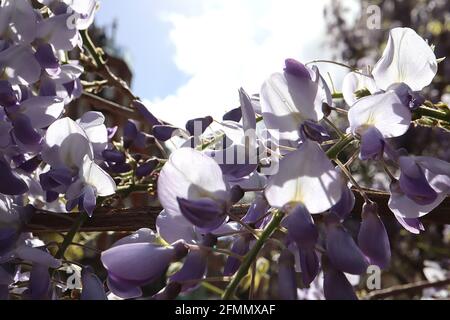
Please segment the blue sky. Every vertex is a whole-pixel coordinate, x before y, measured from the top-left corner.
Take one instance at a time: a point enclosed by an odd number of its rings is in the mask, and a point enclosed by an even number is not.
[[[133,90],[148,103],[150,109],[156,115],[177,125],[182,125],[191,118],[210,115],[218,119],[226,111],[236,107],[238,103],[238,88],[243,87],[250,93],[257,93],[262,83],[271,73],[281,71],[285,58],[295,58],[303,62],[315,59],[328,59],[333,53],[324,46],[325,28],[323,17],[323,6],[331,0],[302,1],[292,0],[137,0],[122,1],[103,0],[96,19],[98,25],[110,25],[116,17],[118,21],[118,30],[115,41],[126,50],[134,72]],[[345,70],[327,65],[319,65],[322,73],[330,72],[337,84],[342,77]]]

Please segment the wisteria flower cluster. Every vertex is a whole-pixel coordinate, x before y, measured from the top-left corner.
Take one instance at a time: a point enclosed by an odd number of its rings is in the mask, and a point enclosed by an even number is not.
[[[450,163],[432,157],[411,155],[392,144],[392,139],[404,135],[413,123],[423,115],[449,124],[449,110],[424,107],[425,99],[420,92],[435,78],[439,62],[429,44],[410,28],[396,28],[391,30],[386,48],[377,64],[366,71],[353,69],[344,79],[341,95],[331,90],[317,66],[287,58],[284,69],[269,76],[263,83],[259,94],[252,96],[239,89],[240,107],[229,111],[220,121],[207,117],[189,120],[184,128],[177,128],[151,114],[151,107],[134,98],[131,106],[150,130],[141,131],[138,123],[128,119],[118,138],[115,128],[107,128],[101,112],[90,111],[75,121],[65,115],[70,103],[82,94],[83,63],[69,59],[69,52],[84,51],[81,34],[93,22],[97,1],[42,0],[33,4],[27,0],[3,0],[0,7],[0,67],[2,71],[0,88],[0,298],[58,299],[70,288],[63,284],[57,270],[75,265],[80,273],[80,299],[131,299],[145,296],[143,288],[164,281],[162,289],[146,297],[153,299],[172,299],[196,289],[202,282],[214,279],[227,283],[222,298],[232,299],[250,270],[256,267],[261,250],[269,243],[277,250],[273,263],[277,266],[279,299],[297,299],[301,288],[314,288],[319,278],[325,299],[358,299],[349,277],[366,273],[369,266],[389,268],[391,256],[389,238],[376,204],[355,179],[348,165],[357,158],[345,159],[345,148],[353,147],[360,161],[377,163],[390,181],[389,209],[402,226],[414,234],[425,230],[419,219],[437,207],[450,193]],[[148,193],[153,183],[162,209],[156,220],[156,230],[143,228],[115,242],[100,258],[107,275],[106,281],[90,267],[66,260],[64,254],[81,224],[109,199],[136,191]],[[50,246],[23,230],[37,209],[61,212],[83,212],[54,255]],[[359,230],[356,239],[342,224],[357,211],[355,193],[364,199]],[[213,255],[225,256],[221,270],[209,270],[209,262]],[[332,122],[336,114],[345,114],[348,125],[343,131]],[[91,43],[83,43],[95,62],[102,62]],[[151,146],[158,146],[163,157],[144,153]],[[235,208],[246,208],[243,215],[237,214]]]

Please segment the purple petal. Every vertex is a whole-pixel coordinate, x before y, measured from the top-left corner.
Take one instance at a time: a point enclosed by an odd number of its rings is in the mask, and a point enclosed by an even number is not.
[[[355,205],[355,198],[354,194],[351,189],[346,186],[343,189],[343,190],[341,198],[338,203],[333,206],[330,210],[332,212],[338,216],[339,216],[339,218],[343,219],[347,218],[352,211]]]
[[[198,118],[187,121],[185,128],[189,132],[191,136],[199,136],[204,133],[204,132],[211,124],[213,122],[213,118],[210,116],[209,116],[202,118]]]
[[[280,299],[285,300],[297,300],[297,287],[295,269],[295,260],[294,256],[290,251],[286,249],[281,252],[278,263],[279,267],[278,274],[278,294]]]
[[[18,100],[17,94],[12,87],[10,83],[6,80],[0,80],[0,105],[4,107],[9,107],[14,106],[17,104]]]
[[[234,241],[231,247],[231,251],[236,254],[243,256],[249,251],[249,239],[246,237],[242,236],[238,236]],[[234,274],[238,269],[241,264],[240,260],[234,257],[230,256],[229,256],[224,267],[224,270],[223,275],[226,276],[230,276]]]
[[[152,127],[158,125],[162,125],[161,121],[158,120],[148,109],[143,103],[137,100],[135,100],[132,102],[132,106],[135,107],[142,116],[146,122],[150,124]]]
[[[116,278],[111,274],[109,274],[107,280],[107,285],[108,287],[113,293],[121,298],[125,299],[129,299],[136,298],[142,296],[142,291],[139,286],[120,279]]]
[[[102,151],[102,155],[104,159],[105,160],[109,162],[122,163],[123,163],[126,161],[126,157],[124,153],[120,151],[111,149],[107,149]]]
[[[401,189],[409,198],[413,200],[417,203],[421,205],[425,205],[433,203],[436,199],[438,195],[434,189],[430,185],[421,167],[410,157],[399,157],[399,164],[401,169],[401,173],[399,183]]]
[[[362,217],[362,222],[358,237],[358,244],[362,251],[369,259],[371,263],[378,266],[383,269],[389,267],[391,254],[389,238],[384,225],[377,213],[377,209],[376,204],[366,204],[363,206]]]
[[[53,47],[49,44],[45,43],[41,44],[37,47],[35,55],[36,59],[40,64],[43,69],[46,69],[49,74],[54,75],[56,76],[60,71],[60,66],[59,61],[56,57],[54,53]]]
[[[157,125],[153,127],[153,131],[152,132],[155,138],[159,140],[164,142],[170,139],[174,136],[174,132],[175,132],[180,129],[178,128],[167,125]]]
[[[304,78],[310,80],[311,80],[311,76],[309,71],[305,66],[305,65],[301,63],[294,59],[286,59],[285,62],[285,67],[284,71],[292,75],[300,78]]]
[[[326,128],[319,124],[315,122],[310,120],[306,120],[300,127],[301,136],[303,141],[306,138],[319,143],[322,143],[326,141],[331,140],[331,137]]]
[[[425,230],[424,226],[423,225],[418,218],[404,218],[397,215],[394,215],[398,222],[408,231],[414,234],[420,234],[420,232]]]
[[[80,300],[107,300],[106,294],[104,288],[102,281],[96,276],[92,269],[88,267],[83,269],[81,275],[82,290]]]
[[[28,173],[31,173],[35,171],[39,166],[42,162],[42,159],[40,155],[38,155],[20,164],[18,168]]]
[[[266,214],[270,207],[265,197],[261,195],[257,195],[255,200],[253,201],[248,210],[246,214],[242,219],[242,221],[251,224],[249,223],[254,223],[259,220],[262,216]],[[255,227],[260,227],[260,225],[262,221],[259,221],[258,225]]]
[[[296,242],[299,248],[312,248],[316,245],[319,235],[318,231],[315,225],[311,215],[303,205],[297,205],[292,211],[287,218],[287,223],[286,227],[288,231],[289,238]]]
[[[15,255],[19,258],[23,260],[28,261],[44,266],[48,268],[57,268],[61,266],[61,262],[53,257],[51,254],[45,251],[38,248],[32,247],[26,245],[22,245],[15,250]]]
[[[22,114],[16,114],[12,122],[14,129],[13,128],[14,135],[20,142],[26,145],[36,145],[40,143],[43,137],[34,129],[30,120],[28,117]]]
[[[352,286],[346,277],[343,273],[331,267],[324,271],[324,285],[323,283],[325,299],[329,300],[358,300]]]
[[[226,219],[226,215],[223,207],[218,202],[213,200],[209,198],[203,198],[196,200],[189,200],[181,198],[177,198],[177,199],[181,212],[184,216],[189,221],[196,226],[203,229],[208,229],[212,230],[220,226]]]
[[[147,176],[151,174],[156,168],[159,163],[160,162],[156,159],[151,159],[138,167],[136,170],[136,175],[138,178]]]
[[[383,153],[385,142],[381,133],[377,128],[373,127],[367,129],[361,137],[361,145],[360,156],[361,160],[379,160],[383,155]]]
[[[33,267],[31,271],[30,278],[30,295],[33,300],[48,300],[50,297],[50,286],[51,282],[50,279],[50,275],[48,266],[37,264],[33,264]]]
[[[159,247],[149,243],[133,243],[113,247],[103,252],[101,256],[101,260],[104,266],[107,270],[110,277],[121,279],[126,281],[135,282],[137,286],[149,283],[161,276],[166,269],[176,256],[176,250],[172,247],[167,248],[163,247]]]
[[[88,185],[84,188],[84,192],[82,197],[83,199],[83,208],[88,214],[91,218],[96,207],[96,195],[94,190],[93,187],[92,187]]]
[[[345,230],[343,226],[333,223],[327,224],[327,255],[334,267],[343,272],[359,275],[366,272],[368,264],[363,254],[354,241],[351,235]]]
[[[319,262],[319,258],[314,248],[306,249],[299,249],[299,253],[301,272],[302,280],[304,286],[309,286],[316,277],[318,275],[320,266]]]
[[[198,283],[191,282],[188,285],[184,284],[181,291],[184,292],[194,288],[199,284],[204,277],[206,273],[207,269],[207,256],[205,252],[199,251],[193,251],[188,254],[181,269],[170,277],[170,281],[175,282],[181,282],[193,280],[199,280]]]
[[[19,195],[23,194],[28,191],[28,187],[24,180],[18,175],[12,171],[8,164],[0,159],[0,193],[7,195]]]
[[[233,109],[225,114],[224,113],[223,120],[226,121],[231,121],[238,122],[241,120],[242,116],[242,110],[239,106],[238,108]]]

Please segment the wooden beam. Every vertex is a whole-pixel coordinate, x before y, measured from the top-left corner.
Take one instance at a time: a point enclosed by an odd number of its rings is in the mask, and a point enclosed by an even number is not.
[[[123,209],[116,209],[100,208],[94,212],[93,217],[86,222],[81,229],[81,231],[88,232],[118,231],[133,231],[145,227],[155,229],[155,224],[156,218],[163,208],[149,206],[143,207]],[[39,233],[44,232],[64,232],[68,230],[72,224],[69,218],[75,219],[79,213],[55,213],[42,210],[37,210],[30,222],[26,227],[26,231]],[[421,219],[425,223],[434,223],[439,225],[450,224],[450,196],[442,202],[440,206]],[[379,205],[379,215],[394,217],[387,205],[389,194],[384,192],[369,190],[366,192],[370,198]],[[235,205],[232,209],[232,213],[236,216],[242,216],[247,212],[249,205]],[[355,191],[356,203],[353,214],[361,215],[360,214],[363,203],[363,198]],[[322,215],[314,215],[315,219],[320,220]]]

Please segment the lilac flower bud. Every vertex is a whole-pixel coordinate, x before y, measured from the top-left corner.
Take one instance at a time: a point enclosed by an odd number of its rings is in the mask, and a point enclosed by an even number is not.
[[[120,151],[112,149],[107,149],[102,151],[102,155],[105,161],[117,163],[123,163],[126,161],[126,157],[124,153]]]
[[[38,46],[36,50],[35,57],[43,69],[45,69],[50,75],[54,76],[58,75],[61,71],[59,61],[56,57],[53,50],[52,45],[43,43]]]
[[[250,206],[247,212],[243,218],[242,217],[242,221],[250,224],[254,224],[256,221],[260,220],[255,227],[260,227],[262,222],[263,221],[259,219],[262,217],[266,214],[270,207],[266,199],[263,195],[259,194],[258,194],[255,199]]]
[[[17,228],[13,227],[1,227],[0,230],[0,256],[2,256],[9,251],[10,251],[15,244],[19,237],[19,232]]]
[[[308,211],[304,206],[300,204],[295,207],[287,218],[287,224],[288,234],[289,238],[296,242],[297,246],[300,248],[314,248],[317,242],[319,236],[318,231],[315,225],[311,215]]]
[[[136,176],[139,178],[144,177],[149,175],[155,170],[159,163],[160,162],[156,159],[153,159],[149,160],[137,167],[136,172]]]
[[[244,196],[245,195],[245,191],[238,185],[234,185],[230,190],[230,202],[231,204],[235,204],[239,202]]]
[[[338,203],[333,206],[330,210],[330,212],[334,213],[336,215],[341,219],[346,219],[352,211],[355,205],[355,198],[354,194],[350,188],[346,185],[345,185],[342,193],[341,198]]]
[[[162,125],[163,123],[154,116],[142,102],[138,100],[134,100],[132,103],[132,106],[137,109],[147,123],[151,126]]]
[[[82,290],[80,300],[107,300],[106,294],[104,288],[102,281],[96,276],[91,267],[87,267],[82,270],[81,275]]]
[[[181,259],[189,252],[184,243],[178,242],[170,247],[159,247],[150,243],[134,243],[116,246],[104,251],[101,256],[101,260],[108,273],[108,286],[112,292],[121,297],[126,298],[133,298],[141,295],[142,293],[139,287],[151,283],[160,277],[165,271],[171,262]]]
[[[12,87],[10,83],[6,80],[0,80],[0,106],[7,107],[15,106],[18,102],[18,98],[17,94]]]
[[[198,118],[187,121],[185,128],[189,132],[191,136],[198,136],[204,133],[205,130],[210,126],[214,119],[210,116],[209,116],[202,118]]]
[[[40,174],[39,179],[41,185],[44,191],[50,190],[54,190],[58,189],[61,193],[65,193],[66,188],[72,183],[72,173],[69,169],[63,168],[58,168],[56,169],[52,169],[44,173]]]
[[[18,168],[28,173],[31,173],[35,171],[39,166],[42,162],[42,159],[40,155],[38,155],[20,164]]]
[[[297,286],[295,270],[295,259],[293,254],[288,250],[286,249],[281,252],[278,263],[279,267],[278,276],[278,294],[280,299],[285,300],[297,300]]]
[[[302,280],[304,286],[309,286],[314,280],[319,272],[320,266],[319,262],[319,258],[314,248],[299,248],[299,254]]]
[[[286,59],[285,62],[285,67],[284,71],[289,74],[297,77],[304,78],[311,80],[311,76],[309,71],[305,66],[305,65],[301,63],[294,59]]]
[[[0,193],[7,195],[18,195],[23,194],[28,191],[28,187],[24,180],[20,176],[13,172],[7,163],[0,158],[0,181],[3,183],[0,183]]]
[[[432,188],[427,180],[425,175],[421,167],[410,157],[403,156],[399,158],[399,163],[401,171],[399,182],[400,187],[403,192],[411,199],[415,202],[421,205],[426,205],[434,202],[438,196],[436,191]]]
[[[381,268],[387,268],[390,263],[391,254],[389,238],[384,225],[377,213],[377,205],[373,203],[369,204],[365,203],[363,207],[362,214],[362,222],[358,237],[358,244],[362,251],[369,259],[372,264],[377,265]]]
[[[40,143],[42,139],[42,137],[33,127],[30,119],[24,114],[19,113],[14,115],[14,117],[12,121],[14,137],[22,143],[26,145],[36,145]]]
[[[328,300],[358,300],[352,286],[346,277],[342,272],[337,270],[330,266],[324,270],[324,281],[323,285],[325,298]]]
[[[132,168],[130,164],[126,163],[115,163],[117,164],[110,165],[107,169],[108,172],[115,173],[115,174],[126,173],[132,170]]]
[[[33,266],[30,275],[30,284],[28,293],[33,300],[46,300],[50,299],[50,288],[51,282],[49,270],[48,266],[37,264],[33,264]]]
[[[167,125],[156,125],[155,127],[154,125],[152,132],[155,138],[159,140],[164,142],[172,138],[174,133],[175,132],[180,129],[179,128]]]
[[[306,139],[306,138],[319,143],[322,143],[326,141],[331,140],[331,137],[326,129],[326,128],[315,122],[310,120],[307,120],[301,124],[300,129],[300,135],[302,138],[302,140]]]
[[[123,130],[123,135],[124,147],[127,148],[131,147],[133,145],[138,134],[138,130],[134,122],[133,122],[129,120],[125,123]]]
[[[249,238],[245,236],[238,236],[234,241],[231,247],[231,252],[243,256],[249,251]],[[230,276],[234,274],[238,269],[241,263],[237,258],[230,256],[229,256],[224,267],[224,270],[223,275],[226,276]]]
[[[334,267],[343,272],[359,275],[367,271],[368,264],[363,254],[354,241],[351,235],[345,230],[343,226],[335,222],[326,221],[327,233],[327,242],[326,240],[327,248],[326,253],[330,261]]]
[[[177,198],[178,204],[182,213],[186,219],[196,226],[203,229],[213,230],[221,225],[225,221],[226,217],[225,205],[221,204],[214,200],[209,198],[203,198],[196,200],[190,200],[181,198]]]
[[[241,120],[242,116],[242,110],[239,106],[238,108],[233,109],[225,114],[224,113],[223,120],[226,121],[231,121],[238,122]]]

